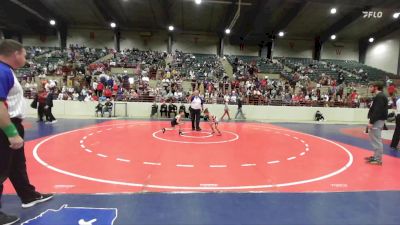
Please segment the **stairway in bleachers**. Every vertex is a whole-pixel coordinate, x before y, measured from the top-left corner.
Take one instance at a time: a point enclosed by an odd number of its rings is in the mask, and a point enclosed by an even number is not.
[[[230,79],[234,78],[233,77],[233,68],[232,66],[227,59],[221,58],[219,59],[224,69],[224,70]]]

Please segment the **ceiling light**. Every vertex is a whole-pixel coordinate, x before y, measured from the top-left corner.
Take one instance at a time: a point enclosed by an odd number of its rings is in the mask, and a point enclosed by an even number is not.
[[[173,31],[174,30],[174,26],[170,25],[168,28],[169,31]]]
[[[110,25],[111,28],[115,28],[116,27],[116,23],[115,22],[111,22]]]
[[[368,41],[371,43],[374,42],[374,38],[372,37],[370,37]]]
[[[282,31],[278,33],[279,37],[282,37],[286,34]]]
[[[336,14],[337,10],[336,8],[331,8],[330,13],[332,14]]]
[[[336,35],[331,35],[331,39],[334,40],[336,39]]]
[[[55,24],[56,26],[56,21],[52,19],[52,20],[49,21],[50,25],[54,26]]]
[[[199,5],[200,4],[202,3],[202,0],[195,0],[195,3]]]
[[[400,13],[398,12],[397,12],[393,14],[393,18],[397,19],[398,17],[399,19]]]
[[[231,30],[230,29],[226,29],[225,32],[226,34],[230,34],[231,32]]]

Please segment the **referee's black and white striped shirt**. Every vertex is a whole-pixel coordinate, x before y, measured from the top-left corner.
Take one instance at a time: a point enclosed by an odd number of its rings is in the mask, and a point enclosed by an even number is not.
[[[3,101],[8,111],[10,118],[21,118],[21,119],[25,117],[26,109],[26,104],[23,95],[23,91],[22,87],[16,77],[11,66],[8,65],[0,61],[0,101]]]

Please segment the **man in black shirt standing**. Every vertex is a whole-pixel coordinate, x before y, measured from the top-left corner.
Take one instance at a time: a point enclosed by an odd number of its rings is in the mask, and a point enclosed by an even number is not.
[[[242,108],[242,99],[240,96],[237,100],[237,103],[238,107],[237,112],[235,116],[235,119],[237,119],[239,115],[239,113],[242,119],[246,119],[243,113]]]
[[[368,114],[369,122],[368,126],[369,132],[370,141],[372,146],[374,150],[374,155],[366,158],[367,163],[377,165],[382,165],[383,146],[381,134],[385,121],[388,116],[388,100],[383,92],[383,83],[377,82],[369,87],[369,91],[374,94],[377,94],[374,98]]]

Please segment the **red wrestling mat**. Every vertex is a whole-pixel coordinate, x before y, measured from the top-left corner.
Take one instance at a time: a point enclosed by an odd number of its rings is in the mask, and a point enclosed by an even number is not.
[[[374,166],[365,164],[364,157],[369,156],[371,152],[355,147],[334,142],[314,136],[267,124],[245,123],[220,123],[222,136],[212,136],[205,122],[201,133],[185,129],[183,136],[179,136],[177,131],[168,131],[164,134],[159,130],[164,126],[168,126],[169,122],[125,121],[110,121],[105,123],[55,135],[26,143],[26,152],[30,178],[40,191],[62,193],[113,193],[151,191],[239,191],[320,192],[386,190],[400,190],[400,175],[397,171],[400,159],[384,156],[384,166]],[[13,193],[11,185],[5,184],[6,193]],[[186,128],[191,124],[184,124]]]

